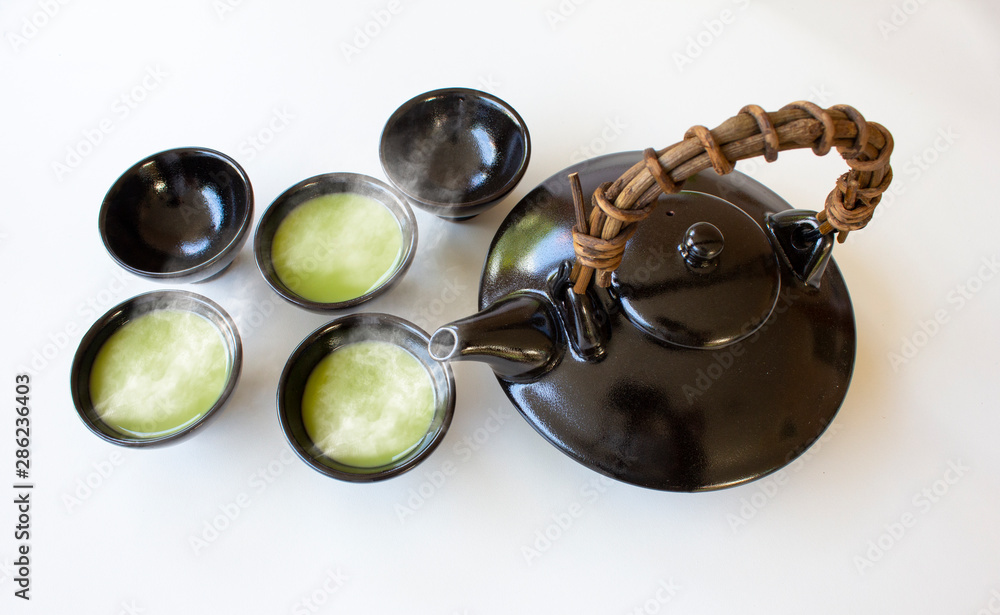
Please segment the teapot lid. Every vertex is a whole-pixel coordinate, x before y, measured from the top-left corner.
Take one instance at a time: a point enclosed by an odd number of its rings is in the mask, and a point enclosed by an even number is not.
[[[624,314],[632,324],[661,341],[689,348],[709,348],[725,346],[751,335],[768,319],[777,301],[781,284],[778,258],[765,232],[747,213],[724,199],[701,192],[685,191],[660,197],[656,210],[639,227],[630,240],[621,264],[612,277],[612,292],[617,295]]]

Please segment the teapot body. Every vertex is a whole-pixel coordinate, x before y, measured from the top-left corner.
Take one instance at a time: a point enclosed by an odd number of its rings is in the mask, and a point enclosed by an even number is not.
[[[854,366],[856,343],[854,315],[847,289],[836,265],[829,261],[819,287],[802,282],[782,259],[774,258],[773,302],[741,335],[716,344],[695,347],[670,341],[671,335],[659,335],[622,306],[621,288],[594,289],[590,294],[607,335],[598,361],[566,349],[552,368],[528,379],[497,374],[501,386],[521,414],[547,440],[575,460],[612,478],[644,487],[673,491],[700,491],[737,485],[766,475],[787,465],[814,443],[832,421],[844,399]],[[602,183],[615,179],[642,157],[638,151],[593,158],[553,176],[523,198],[503,222],[492,243],[483,269],[479,298],[481,311],[524,292],[546,298],[554,306],[563,301],[557,278],[574,256],[571,232],[574,221],[567,173],[578,172],[586,195]],[[723,177],[707,170],[687,180],[684,190],[722,198],[743,211],[763,233],[770,215],[791,207],[771,190],[737,172]],[[672,243],[657,244],[666,229],[676,229],[667,215],[641,226],[627,248],[640,251],[637,265],[649,271],[631,271],[632,277],[653,276],[670,259],[685,258]],[[676,309],[680,288],[653,286],[642,300],[669,312]],[[737,310],[742,296],[754,294],[738,291],[730,299]],[[726,248],[735,251],[738,238],[726,237]],[[680,310],[681,318],[698,310],[693,304]],[[761,299],[756,297],[753,309],[759,312]]]

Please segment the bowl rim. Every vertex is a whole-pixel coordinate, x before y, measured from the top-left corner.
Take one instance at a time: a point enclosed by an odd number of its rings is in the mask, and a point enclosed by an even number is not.
[[[369,483],[389,479],[409,471],[427,459],[441,443],[449,429],[454,413],[456,401],[454,374],[448,362],[436,362],[426,349],[430,339],[428,333],[412,322],[390,314],[375,312],[359,312],[335,319],[319,327],[304,338],[290,354],[280,376],[276,396],[277,414],[282,431],[291,448],[302,461],[322,475],[348,482]],[[379,328],[402,332],[421,346],[423,357],[415,357],[425,368],[435,387],[443,386],[447,396],[436,403],[435,418],[440,411],[442,418],[436,428],[428,430],[420,444],[400,460],[375,468],[358,468],[358,472],[343,470],[319,462],[294,435],[288,418],[289,412],[302,411],[290,409],[285,399],[292,373],[307,352],[316,344],[329,344],[324,358],[336,350],[356,341],[387,341],[378,336],[353,338],[346,342],[342,339],[330,340],[328,336],[335,335],[342,330],[347,331],[355,330],[366,331]],[[441,370],[439,379],[426,365],[433,365]],[[410,349],[390,341],[407,352],[413,354]],[[345,469],[351,466],[330,460]]]
[[[398,189],[376,178],[364,174],[351,172],[334,172],[316,175],[303,180],[288,188],[278,195],[264,211],[257,223],[254,235],[253,251],[257,268],[270,288],[291,304],[317,312],[326,313],[356,306],[372,299],[387,291],[406,274],[417,252],[418,230],[415,216],[406,197]],[[263,237],[262,231],[278,213],[279,209],[303,191],[315,185],[324,183],[347,185],[358,183],[369,186],[392,197],[395,208],[378,199],[397,221],[403,234],[403,255],[392,274],[376,287],[357,297],[339,302],[320,302],[307,299],[291,291],[278,277],[270,263],[270,243],[273,233]],[[340,194],[348,191],[341,190],[336,192],[323,191],[322,194]]]
[[[79,418],[90,431],[109,443],[132,448],[142,448],[172,444],[187,438],[213,420],[228,402],[238,383],[242,369],[243,356],[242,343],[236,323],[226,311],[211,299],[190,291],[170,289],[145,292],[125,300],[110,309],[93,323],[79,343],[70,370],[71,397]],[[161,304],[205,317],[223,337],[230,366],[225,387],[213,405],[196,421],[181,429],[162,436],[145,438],[118,433],[109,425],[101,423],[100,418],[92,415],[93,405],[89,395],[89,379],[93,358],[109,337],[135,317],[156,311]],[[86,394],[82,391],[83,377],[87,379]],[[101,429],[98,423],[103,424],[107,429]],[[196,305],[202,310],[190,309]],[[211,314],[214,318],[206,317],[205,313]]]
[[[252,225],[254,214],[254,195],[251,181],[245,169],[232,157],[220,151],[211,148],[196,146],[186,146],[167,149],[151,154],[133,164],[117,177],[105,194],[98,214],[98,228],[105,250],[117,264],[134,275],[153,280],[171,280],[188,277],[197,277],[198,273],[211,268],[227,258],[245,242],[247,233]],[[146,164],[166,154],[176,154],[182,156],[194,154],[211,156],[219,159],[235,171],[239,181],[246,186],[247,201],[243,218],[232,240],[206,261],[185,269],[165,272],[159,272],[140,269],[127,262],[111,248],[107,232],[107,221],[110,204],[109,197],[125,178]],[[217,271],[207,276],[212,277]]]
[[[388,118],[381,133],[379,144],[379,159],[384,172],[391,183],[404,194],[416,203],[442,209],[459,210],[478,207],[499,201],[512,191],[521,180],[526,172],[531,157],[531,141],[529,129],[522,117],[509,103],[490,93],[466,87],[448,87],[428,91],[413,97],[400,105]],[[400,186],[397,182],[385,150],[387,137],[391,129],[400,118],[421,103],[453,95],[471,96],[489,101],[513,122],[524,139],[524,153],[514,174],[497,190],[476,200],[459,203],[432,200],[413,194]]]

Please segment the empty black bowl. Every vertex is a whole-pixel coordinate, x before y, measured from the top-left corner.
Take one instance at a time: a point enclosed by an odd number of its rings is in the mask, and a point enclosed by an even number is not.
[[[443,218],[468,219],[496,204],[516,186],[526,170],[530,155],[530,141],[528,129],[516,111],[499,98],[477,90],[461,88],[447,88],[424,93],[406,102],[395,111],[385,125],[380,142],[380,161],[387,176],[416,206]]]
[[[219,152],[203,148],[180,148],[160,152],[138,162],[118,178],[105,197],[99,214],[99,228],[105,247],[116,262],[131,273],[147,278],[175,283],[203,281],[221,272],[233,261],[246,240],[253,216],[253,194],[249,178],[235,160]]]
[[[373,482],[397,476],[413,468],[429,456],[445,436],[451,422],[455,407],[454,378],[450,365],[432,359],[427,349],[429,338],[426,332],[408,321],[391,315],[379,313],[356,313],[333,321],[319,328],[303,340],[290,356],[280,377],[277,395],[278,416],[282,429],[295,453],[309,466],[326,476],[350,482]],[[371,467],[355,467],[338,461],[326,455],[308,434],[302,416],[302,400],[307,381],[318,364],[329,355],[343,346],[360,341],[379,341],[391,343],[403,349],[416,358],[431,379],[434,396],[434,413],[425,435],[414,448],[386,465]]]

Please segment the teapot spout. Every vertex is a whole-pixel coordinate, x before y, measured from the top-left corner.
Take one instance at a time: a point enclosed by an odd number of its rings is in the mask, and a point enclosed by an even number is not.
[[[558,364],[563,354],[559,324],[553,304],[544,295],[521,291],[501,299],[477,314],[455,321],[436,330],[431,337],[428,345],[430,356],[439,361],[479,361],[488,364],[499,377],[510,381],[521,382],[535,380]]]

